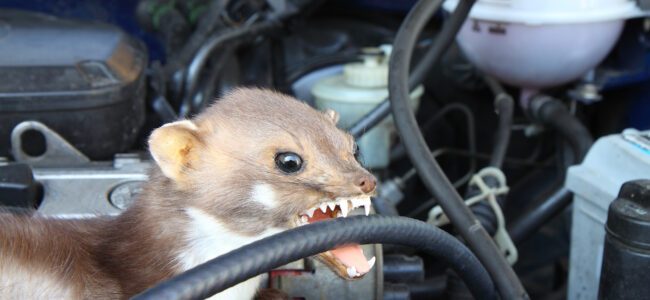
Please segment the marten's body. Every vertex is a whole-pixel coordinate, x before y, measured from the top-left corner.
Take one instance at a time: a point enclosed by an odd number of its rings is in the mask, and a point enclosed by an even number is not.
[[[354,207],[369,205],[367,199],[375,190],[374,178],[356,163],[352,138],[335,127],[336,116],[333,112],[320,113],[293,99],[273,92],[253,89],[241,89],[225,97],[193,120],[170,123],[154,131],[149,142],[151,152],[157,164],[139,199],[119,217],[76,220],[61,220],[5,214],[0,215],[0,299],[125,299],[162,281],[215,257],[272,234],[306,223],[347,214]],[[355,278],[367,272],[374,262],[359,262],[359,255],[353,247],[346,247],[320,255],[339,274]],[[255,296],[260,279],[254,278],[216,295],[215,299],[249,299]]]

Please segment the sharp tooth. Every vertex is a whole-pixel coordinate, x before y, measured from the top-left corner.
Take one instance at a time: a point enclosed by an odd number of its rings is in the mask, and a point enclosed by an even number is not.
[[[314,213],[316,209],[317,208],[311,208],[307,210],[306,213],[310,219],[311,218],[312,218]]]
[[[371,204],[371,202],[369,198],[365,200],[364,199],[364,204],[363,204],[365,211],[365,215],[368,216],[370,212]]]
[[[358,275],[358,273],[355,267],[351,266],[353,267],[348,267],[347,270],[348,276],[351,278],[357,277]]]
[[[328,212],[327,211],[327,203],[322,203],[320,206],[320,210],[324,213]]]
[[[303,222],[305,224],[309,223],[308,222],[308,217],[306,215],[302,215],[301,218],[301,222]]]
[[[340,200],[339,199],[338,204],[340,208],[341,213],[343,217],[347,217],[349,211],[348,210],[348,200],[346,199],[342,200]]]
[[[336,203],[332,201],[333,202],[327,202],[327,206],[328,206],[330,210],[334,211],[334,209],[335,209],[337,205]]]
[[[362,205],[363,205],[363,199],[355,198],[353,198],[349,200],[353,203],[352,204],[353,208],[356,208]]]
[[[368,259],[368,263],[370,267],[370,269],[372,269],[376,261],[376,257],[374,255],[369,261]]]

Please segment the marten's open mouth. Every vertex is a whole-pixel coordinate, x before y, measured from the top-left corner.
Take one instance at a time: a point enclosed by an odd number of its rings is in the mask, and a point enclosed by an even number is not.
[[[375,256],[368,260],[364,255],[363,250],[359,244],[350,244],[319,254],[319,258],[342,277],[346,279],[355,279],[360,278],[370,271],[374,265],[375,261]],[[358,197],[340,197],[333,201],[323,202],[315,207],[309,209],[299,215],[295,225],[300,226],[316,222],[339,217],[347,217],[355,208],[361,208],[366,215],[370,213],[371,203],[369,196],[362,196]]]

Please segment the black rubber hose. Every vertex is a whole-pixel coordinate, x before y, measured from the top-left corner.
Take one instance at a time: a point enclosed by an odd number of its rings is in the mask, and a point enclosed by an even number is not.
[[[228,1],[213,0],[207,8],[204,16],[201,16],[194,32],[189,36],[180,50],[176,53],[168,53],[168,63],[165,67],[168,74],[171,74],[186,65],[195,53],[205,42],[209,35],[218,29],[225,26],[219,13],[223,12]]]
[[[519,244],[523,242],[545,224],[561,212],[571,203],[572,197],[572,193],[561,186],[537,207],[524,214],[507,228],[512,239],[515,244]]]
[[[490,162],[490,166],[498,168],[501,168],[507,153],[507,149],[509,145],[511,133],[511,128],[513,120],[514,108],[515,103],[512,97],[508,94],[497,80],[489,76],[485,76],[484,80],[490,88],[495,96],[494,103],[496,112],[499,117],[499,122],[492,156]]]
[[[237,44],[237,43],[254,39],[271,30],[278,28],[280,25],[279,21],[270,20],[264,21],[247,26],[231,29],[225,32],[219,33],[206,42],[196,53],[186,70],[184,88],[183,99],[178,117],[185,118],[191,113],[192,101],[197,89],[199,79],[204,67],[213,54],[227,45]]]
[[[389,97],[395,123],[412,162],[426,187],[438,201],[456,229],[467,242],[479,259],[483,263],[495,282],[503,299],[528,299],[528,296],[517,276],[489,236],[466,205],[461,197],[449,181],[432,155],[419,129],[414,115],[409,104],[409,88],[408,79],[409,69],[412,53],[418,36],[430,18],[440,6],[440,1],[420,0],[411,10],[401,25],[394,42],[389,68]]]
[[[362,244],[375,243],[384,243],[408,246],[423,250],[447,263],[464,281],[477,299],[496,299],[495,289],[489,275],[474,255],[459,241],[441,229],[418,220],[402,217],[370,216],[356,216],[358,217],[339,218],[298,227],[252,243],[207,262],[141,293],[133,298],[138,300],[151,299],[204,299],[245,280],[296,260],[323,252],[345,244],[356,243]]]
[[[529,108],[531,117],[546,127],[559,133],[570,145],[574,154],[575,162],[580,164],[593,144],[594,140],[587,128],[572,114],[562,102],[549,96],[544,95],[540,95],[532,98]],[[572,195],[569,191],[562,187],[559,187],[545,200],[537,207],[528,211],[508,226],[508,230],[512,238],[515,243],[520,243],[524,241],[551,219],[560,213],[571,203]]]
[[[501,169],[506,156],[510,140],[515,103],[513,99],[496,79],[490,76],[484,76],[484,80],[494,95],[494,102],[495,110],[499,118],[494,147],[490,160],[490,166]],[[496,233],[498,224],[493,210],[488,203],[482,201],[472,207],[472,211],[488,233],[492,236]],[[494,187],[499,184],[495,178],[484,178],[489,187]],[[469,198],[479,194],[480,190],[472,186],[466,198]],[[498,197],[500,205],[504,205],[505,194]]]
[[[570,145],[574,153],[576,163],[580,163],[594,142],[592,135],[584,125],[573,115],[561,101],[546,95],[535,96],[531,101],[529,107],[531,117],[546,127],[559,133]]]
[[[419,84],[423,82],[430,69],[439,61],[441,57],[453,42],[457,33],[460,29],[473,5],[474,0],[469,1],[463,1],[459,3],[454,11],[445,24],[431,47],[415,66],[414,70],[409,76],[409,90],[415,89]],[[390,102],[387,98],[365,115],[347,130],[357,139],[378,124],[391,113]]]

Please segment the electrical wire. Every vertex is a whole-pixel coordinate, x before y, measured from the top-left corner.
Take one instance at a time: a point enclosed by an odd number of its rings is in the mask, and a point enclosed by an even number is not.
[[[468,148],[471,153],[476,153],[477,149],[476,143],[475,122],[475,118],[473,112],[464,104],[457,102],[446,105],[440,109],[435,115],[422,125],[422,130],[425,131],[431,127],[435,122],[452,112],[460,112],[465,118],[467,130],[467,142]],[[415,168],[412,168],[404,174],[401,179],[403,183],[409,180],[417,174]],[[475,172],[477,163],[475,158],[470,158],[469,178]],[[436,157],[440,154],[436,154],[437,150],[433,152],[434,157]],[[468,177],[466,174],[463,178]],[[403,144],[399,144],[403,147]],[[454,184],[457,188],[456,184]]]

